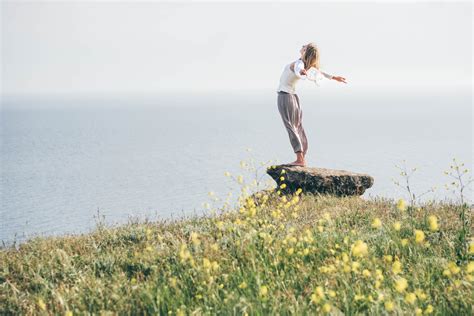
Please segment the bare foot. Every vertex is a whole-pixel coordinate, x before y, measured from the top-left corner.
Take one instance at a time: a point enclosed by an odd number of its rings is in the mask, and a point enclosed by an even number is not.
[[[297,160],[293,162],[288,164],[289,165],[302,166],[302,167],[306,166],[306,165],[305,161],[299,161]]]
[[[288,165],[297,166],[302,166],[302,167],[306,166],[306,161],[305,163],[304,155],[302,151],[298,151],[297,153],[296,151],[296,160],[293,162],[288,164]]]

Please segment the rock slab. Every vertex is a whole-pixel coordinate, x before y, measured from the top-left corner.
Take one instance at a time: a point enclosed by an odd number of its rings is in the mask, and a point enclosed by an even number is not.
[[[300,188],[304,192],[326,194],[330,194],[338,196],[346,196],[361,195],[374,184],[374,178],[367,174],[358,173],[342,170],[296,166],[283,164],[271,166],[267,168],[267,172],[276,182],[278,186],[285,184],[287,186],[280,190],[284,193],[293,193]],[[284,177],[283,181],[279,178]]]

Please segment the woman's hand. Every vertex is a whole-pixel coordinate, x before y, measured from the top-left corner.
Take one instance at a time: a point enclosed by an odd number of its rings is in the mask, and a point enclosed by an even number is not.
[[[340,82],[347,83],[345,80],[347,80],[343,77],[339,76],[334,76],[332,79]]]

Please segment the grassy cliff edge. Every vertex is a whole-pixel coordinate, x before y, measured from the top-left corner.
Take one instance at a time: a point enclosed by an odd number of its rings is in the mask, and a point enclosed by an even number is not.
[[[289,196],[261,193],[257,200],[245,196],[236,209],[209,216],[173,221],[134,223],[118,227],[99,226],[92,234],[51,238],[36,238],[21,245],[19,249],[9,248],[0,251],[0,309],[3,314],[124,314],[291,314],[414,314],[465,315],[473,313],[474,245],[467,237],[472,233],[472,210],[465,205],[437,202],[414,207],[408,206],[401,200],[373,199],[369,201],[356,197],[337,197],[322,195],[303,194],[299,192]]]

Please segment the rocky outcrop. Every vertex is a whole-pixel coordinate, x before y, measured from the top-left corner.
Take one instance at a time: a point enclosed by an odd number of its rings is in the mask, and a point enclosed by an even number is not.
[[[284,194],[296,192],[300,188],[305,193],[310,193],[331,194],[341,196],[361,195],[374,184],[374,180],[370,175],[366,174],[356,173],[343,170],[339,170],[320,168],[316,168],[288,165],[276,165],[267,168],[267,172],[276,182],[279,188]],[[284,180],[280,179],[284,176]]]

